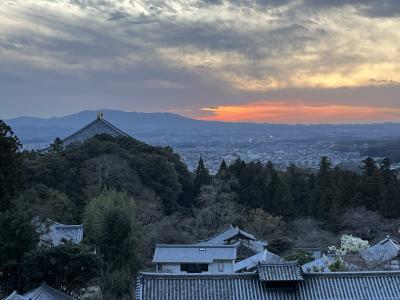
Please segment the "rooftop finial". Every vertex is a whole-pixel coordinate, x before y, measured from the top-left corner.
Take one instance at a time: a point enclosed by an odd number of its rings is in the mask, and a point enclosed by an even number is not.
[[[98,120],[103,119],[103,113],[99,112],[97,114],[97,118]]]

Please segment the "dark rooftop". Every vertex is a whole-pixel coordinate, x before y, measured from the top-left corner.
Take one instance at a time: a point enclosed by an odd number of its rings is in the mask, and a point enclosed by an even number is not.
[[[359,300],[391,300],[400,299],[400,272],[347,272],[345,273],[311,273],[303,274],[303,280],[296,283],[295,288],[268,288],[265,282],[261,281],[257,273],[248,273],[225,275],[206,275],[202,274],[194,275],[160,274],[156,273],[139,273],[136,300],[196,300],[209,299],[222,300],[226,299],[255,300]]]
[[[303,280],[302,272],[300,266],[295,262],[285,262],[281,263],[272,264],[258,263],[257,269],[260,281],[266,282],[267,281],[298,281]]]

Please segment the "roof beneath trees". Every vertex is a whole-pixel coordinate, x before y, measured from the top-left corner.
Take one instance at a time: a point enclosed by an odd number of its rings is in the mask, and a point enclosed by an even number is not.
[[[69,225],[58,223],[49,219],[48,218],[47,223],[43,223],[37,224],[37,230],[40,235],[40,240],[42,244],[49,246],[57,246],[65,242],[70,242],[74,244],[78,244],[82,241],[83,237],[83,225]]]
[[[42,283],[39,287],[23,295],[20,295],[15,291],[9,296],[3,300],[73,300],[75,299],[49,286],[45,283]]]

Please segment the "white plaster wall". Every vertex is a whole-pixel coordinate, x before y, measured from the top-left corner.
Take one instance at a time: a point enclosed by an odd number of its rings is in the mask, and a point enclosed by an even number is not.
[[[232,260],[233,261],[214,261],[213,263],[209,264],[208,271],[209,272],[204,272],[201,274],[229,274],[234,273],[234,261]],[[188,274],[185,272],[181,272],[180,269],[180,264],[173,263],[164,263],[166,264],[162,264],[162,268],[158,270],[158,272],[167,273],[171,273]],[[224,267],[222,273],[218,268],[218,264],[219,262],[223,263]]]

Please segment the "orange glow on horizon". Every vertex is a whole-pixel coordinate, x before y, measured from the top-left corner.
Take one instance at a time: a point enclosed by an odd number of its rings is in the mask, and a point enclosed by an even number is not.
[[[254,122],[265,123],[309,124],[360,123],[383,122],[391,122],[400,121],[400,107],[384,107],[364,106],[331,104],[307,104],[300,102],[285,102],[259,101],[240,105],[220,106],[213,108],[203,108],[202,111],[211,113],[213,115],[201,117],[202,120],[209,120],[231,122]]]

